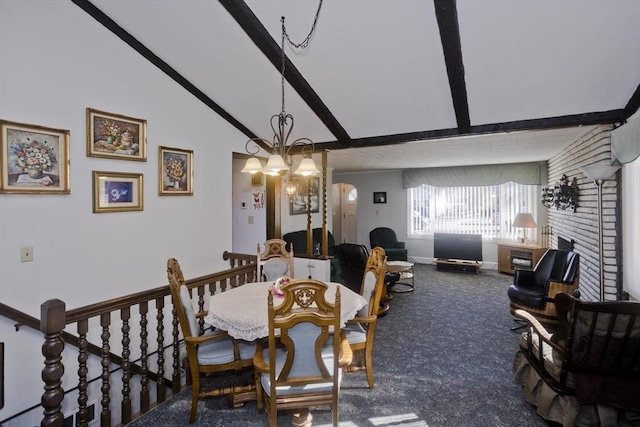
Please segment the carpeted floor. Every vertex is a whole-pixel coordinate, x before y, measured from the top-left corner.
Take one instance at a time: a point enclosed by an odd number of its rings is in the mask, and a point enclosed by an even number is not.
[[[364,372],[345,375],[340,397],[340,425],[347,427],[393,426],[465,427],[499,427],[548,426],[521,395],[520,387],[513,382],[511,367],[518,343],[519,332],[512,332],[513,320],[509,313],[506,291],[513,278],[483,269],[478,275],[436,271],[433,265],[416,265],[416,291],[407,293],[394,293],[389,314],[377,322],[374,361],[375,390],[368,389]],[[200,402],[194,426],[223,426],[228,427],[267,426],[266,415],[257,413],[255,403],[251,402],[239,409],[228,409],[225,398],[212,398]],[[129,425],[135,427],[188,425],[191,392],[189,388]],[[328,408],[313,408],[314,426],[330,426],[331,415]],[[278,421],[281,426],[290,425],[290,414],[280,413]]]

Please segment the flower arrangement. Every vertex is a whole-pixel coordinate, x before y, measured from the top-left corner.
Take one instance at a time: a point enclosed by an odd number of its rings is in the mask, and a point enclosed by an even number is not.
[[[111,141],[117,140],[123,131],[123,130],[119,124],[113,121],[106,120],[102,123],[101,128],[102,133],[107,140],[111,139]]]
[[[11,149],[12,153],[15,157],[15,165],[19,168],[21,172],[30,172],[28,171],[38,172],[51,171],[53,164],[57,161],[54,149],[45,142],[44,143],[34,139],[34,140],[27,138],[27,142],[21,142],[11,145]]]
[[[286,276],[282,276],[276,280],[272,286],[272,293],[275,295],[279,296],[283,296],[284,294],[282,290],[281,289],[282,286],[290,282],[290,277]]]
[[[172,181],[179,182],[182,180],[186,172],[185,165],[185,161],[182,159],[172,158],[168,158],[165,164],[166,174]]]

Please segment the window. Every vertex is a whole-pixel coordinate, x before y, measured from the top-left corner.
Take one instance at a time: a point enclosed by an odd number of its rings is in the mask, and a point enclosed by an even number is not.
[[[438,187],[426,185],[408,189],[409,217],[408,231],[410,235],[416,236],[433,234],[435,232],[464,233],[481,234],[483,239],[516,238],[519,231],[510,225],[518,212],[529,212],[536,216],[539,186],[508,183],[492,186],[452,187]],[[529,231],[530,236],[535,235]]]

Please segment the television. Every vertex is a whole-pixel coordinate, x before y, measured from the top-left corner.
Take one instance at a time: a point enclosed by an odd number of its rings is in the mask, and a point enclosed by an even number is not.
[[[482,235],[478,234],[439,233],[434,233],[434,258],[444,260],[459,260],[482,261]]]

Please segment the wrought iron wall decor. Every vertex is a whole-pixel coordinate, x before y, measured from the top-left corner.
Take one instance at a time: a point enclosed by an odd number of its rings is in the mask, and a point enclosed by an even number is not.
[[[552,187],[543,187],[541,191],[541,202],[545,207],[550,208],[555,206],[558,209],[565,210],[572,207],[574,213],[576,213],[578,197],[578,188],[577,181],[575,177],[570,181],[566,174],[563,174],[559,182],[558,182]]]

